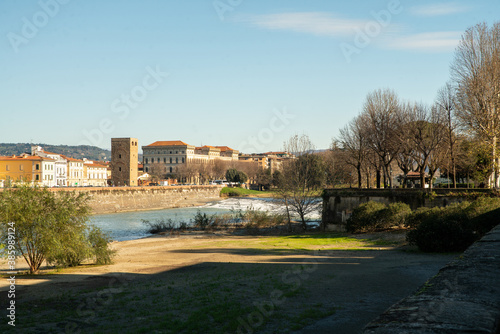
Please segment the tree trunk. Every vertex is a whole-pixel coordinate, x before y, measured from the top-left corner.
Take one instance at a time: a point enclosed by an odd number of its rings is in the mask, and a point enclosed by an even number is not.
[[[376,185],[377,189],[380,189],[381,187],[381,176],[380,169],[377,169],[376,174]]]
[[[358,188],[361,189],[362,187],[362,179],[361,166],[359,163],[357,166],[358,182]]]
[[[492,139],[492,172],[493,184],[493,188],[498,188],[498,181],[499,177],[498,172],[498,166],[496,154],[497,138],[495,135]]]

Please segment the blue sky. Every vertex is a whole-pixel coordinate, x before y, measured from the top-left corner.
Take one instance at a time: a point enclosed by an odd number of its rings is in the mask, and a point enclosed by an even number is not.
[[[238,0],[199,0],[185,1],[163,0],[51,0],[33,1],[1,0],[0,5],[0,142],[38,142],[69,145],[90,144],[109,149],[111,137],[137,137],[141,146],[160,140],[181,140],[194,145],[226,145],[247,153],[282,149],[283,141],[295,134],[308,134],[317,148],[327,148],[340,129],[361,111],[366,95],[377,88],[392,88],[402,99],[432,103],[438,90],[448,79],[454,49],[465,29],[483,21],[491,24],[499,19],[500,2],[492,0],[443,2],[427,1]]]

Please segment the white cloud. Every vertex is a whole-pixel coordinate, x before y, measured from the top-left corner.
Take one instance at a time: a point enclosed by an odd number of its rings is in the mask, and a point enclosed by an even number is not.
[[[414,50],[430,52],[446,52],[453,51],[458,44],[460,40],[462,32],[456,31],[451,31],[449,32],[434,32],[417,34],[398,37],[387,41],[386,46],[392,49]]]
[[[418,16],[428,16],[426,17],[435,16],[441,16],[454,14],[468,11],[469,7],[459,4],[455,2],[448,2],[446,3],[440,3],[428,5],[419,6],[415,6],[410,8],[411,13]]]
[[[247,17],[241,17],[237,20],[250,23],[263,28],[277,30],[286,30],[311,34],[335,37],[354,35],[356,31],[364,29],[369,20],[345,19],[336,16],[332,14],[319,12],[299,12],[295,13],[286,13],[263,15]]]

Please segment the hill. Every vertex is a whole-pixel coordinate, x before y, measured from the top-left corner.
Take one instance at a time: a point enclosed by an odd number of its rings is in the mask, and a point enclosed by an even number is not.
[[[18,155],[24,153],[31,153],[31,145],[37,145],[42,147],[46,151],[65,155],[72,158],[81,159],[86,158],[90,160],[101,161],[109,161],[111,158],[111,151],[99,148],[99,147],[84,145],[77,146],[57,145],[40,144],[20,143],[0,143],[0,156],[7,156]]]

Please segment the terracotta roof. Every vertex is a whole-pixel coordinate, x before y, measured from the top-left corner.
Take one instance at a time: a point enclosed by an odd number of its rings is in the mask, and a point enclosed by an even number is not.
[[[42,150],[43,153],[53,155],[58,155],[62,156],[62,154],[51,152],[47,152],[49,151]]]
[[[206,145],[205,145],[201,147],[196,147],[196,149],[199,149],[197,150],[206,148],[213,149],[217,149],[221,150],[219,149],[221,148],[212,146]]]
[[[85,164],[85,166],[90,167],[95,167],[106,168],[109,166],[96,162],[91,163]]]
[[[146,147],[165,146],[187,146],[189,145],[179,140],[175,140],[173,141],[157,141],[149,145],[145,146]]]
[[[46,160],[51,161],[55,161],[54,159],[36,156],[30,156],[26,155],[28,156],[0,156],[0,160],[5,161],[15,161],[20,160],[39,161]]]
[[[85,162],[82,160],[73,158],[65,156],[66,155],[61,155],[61,157],[69,161],[76,162]]]
[[[220,152],[231,151],[235,151],[235,150],[227,146],[215,146],[215,147],[220,149],[222,151]]]

